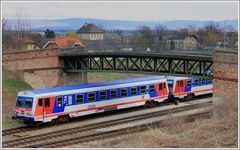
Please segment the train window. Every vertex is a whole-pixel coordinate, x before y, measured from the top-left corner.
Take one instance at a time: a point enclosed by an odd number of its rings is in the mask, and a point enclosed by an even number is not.
[[[39,99],[38,102],[38,106],[42,106],[43,104],[43,103],[42,99]]]
[[[197,86],[199,82],[198,78],[197,80],[196,78],[194,81],[194,86]]]
[[[180,81],[180,87],[183,87],[183,81]]]
[[[155,91],[155,86],[154,85],[150,85],[149,88],[149,90],[151,93]]]
[[[206,79],[201,79],[201,84],[204,85],[206,84]]]
[[[70,94],[68,97],[68,105],[72,105],[72,96]]]
[[[177,81],[177,86],[179,86],[179,81]]]
[[[63,101],[62,97],[63,96],[57,98],[57,106],[63,106]]]
[[[212,84],[212,80],[208,80],[208,84]]]
[[[81,103],[85,102],[84,101],[84,97],[83,94],[80,94],[76,95],[76,104]]]
[[[173,86],[173,80],[167,80],[168,87],[172,88]]]
[[[166,87],[166,83],[163,83],[163,89],[167,88]]]
[[[26,99],[25,104],[25,108],[31,108],[32,106],[32,100],[30,99]]]
[[[136,87],[132,87],[131,90],[131,95],[136,95],[137,93],[137,88]]]
[[[20,107],[24,104],[23,103],[22,101],[18,99],[17,102],[17,106]]]
[[[159,86],[159,90],[160,90],[164,89],[162,87],[162,83],[160,83]]]
[[[121,88],[121,97],[123,97],[127,96],[127,88]]]
[[[100,91],[99,98],[101,100],[106,100],[106,91]]]
[[[88,102],[92,102],[95,101],[95,92],[90,92],[92,93],[88,93]]]
[[[117,97],[117,91],[115,90],[111,90],[110,92],[110,96],[112,99]]]
[[[141,94],[145,94],[146,92],[146,86],[141,86],[140,88],[140,92]]]
[[[187,80],[187,87],[191,87],[192,81],[191,80]]]
[[[50,106],[50,100],[51,99],[47,98],[45,100],[45,108],[46,108]]]

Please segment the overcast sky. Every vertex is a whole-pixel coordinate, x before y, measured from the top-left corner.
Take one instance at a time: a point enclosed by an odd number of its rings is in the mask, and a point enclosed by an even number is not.
[[[151,20],[155,21],[168,20],[212,20],[210,21],[219,20],[227,20],[238,19],[238,2],[4,2],[2,6],[3,16],[5,18],[15,18],[17,13],[21,15],[24,19],[50,19],[73,18],[89,18],[123,20]]]

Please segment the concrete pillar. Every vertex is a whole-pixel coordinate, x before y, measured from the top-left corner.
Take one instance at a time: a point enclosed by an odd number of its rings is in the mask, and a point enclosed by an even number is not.
[[[63,72],[63,84],[65,85],[69,85],[82,84],[87,83],[87,72],[77,72],[71,73],[67,72]]]

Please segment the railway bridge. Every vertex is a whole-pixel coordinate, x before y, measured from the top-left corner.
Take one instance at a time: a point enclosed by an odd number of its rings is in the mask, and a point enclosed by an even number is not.
[[[27,51],[3,54],[3,65],[5,69],[16,72],[20,78],[24,80],[34,88],[41,88],[72,84],[87,82],[87,72],[103,72],[101,71],[110,72],[144,73],[149,74],[169,75],[182,76],[187,76],[205,78],[213,78],[215,83],[225,83],[234,88],[232,85],[237,85],[238,63],[238,51],[215,51],[214,55],[207,55],[197,54],[194,52],[181,52],[177,51],[173,52],[165,51],[157,52],[134,52],[112,51],[104,52],[84,51],[80,49],[46,49],[44,50]],[[219,85],[219,90],[215,89],[220,93],[225,88]]]
[[[213,63],[212,56],[201,55],[181,53],[181,54],[166,52],[123,52],[119,51],[109,52],[85,52],[72,49],[74,50],[61,50],[59,53],[59,58],[63,60],[65,72],[86,72],[95,71],[117,72],[140,73],[159,74],[164,75],[191,76],[198,77],[211,78],[212,76],[212,65]]]

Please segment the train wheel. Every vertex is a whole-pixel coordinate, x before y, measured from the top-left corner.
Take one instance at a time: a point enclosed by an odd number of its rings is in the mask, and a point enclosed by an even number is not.
[[[184,99],[184,100],[188,101],[192,100],[193,95],[192,94],[188,94]]]
[[[62,123],[68,122],[70,118],[69,115],[62,115],[64,116],[59,116],[58,119],[59,122]]]
[[[153,107],[155,103],[154,103],[153,99],[152,101],[148,101],[145,103],[145,107],[149,108]]]
[[[40,121],[36,122],[33,122],[31,125],[34,127],[38,127],[43,123]]]
[[[176,105],[179,105],[180,101],[179,98],[176,98],[174,101],[175,106]]]

